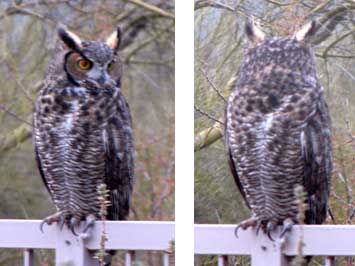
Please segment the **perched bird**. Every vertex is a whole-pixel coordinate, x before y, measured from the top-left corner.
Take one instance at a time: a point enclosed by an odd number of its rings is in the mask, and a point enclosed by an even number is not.
[[[327,204],[330,191],[330,183],[332,168],[331,127],[327,104],[324,98],[324,91],[317,78],[315,61],[311,48],[311,37],[315,34],[316,28],[315,22],[311,21],[296,32],[292,38],[267,38],[254,22],[246,22],[246,34],[249,40],[249,45],[245,52],[236,86],[229,98],[226,109],[225,134],[225,147],[235,181],[247,205],[251,210],[252,216],[238,225],[236,232],[240,228],[257,227],[257,233],[261,227],[272,240],[270,234],[277,225],[283,225],[281,236],[291,229],[293,224],[297,222],[298,208],[294,191],[297,186],[303,186],[306,200],[305,224],[320,224],[325,221],[328,209]]]
[[[63,27],[58,29],[58,35],[62,42],[49,64],[43,87],[37,99],[33,116],[33,143],[38,167],[44,183],[58,212],[43,220],[41,227],[45,224],[59,223],[62,228],[65,223],[75,234],[74,227],[84,220],[87,222],[84,232],[93,225],[95,220],[100,218],[99,213],[100,207],[97,189],[99,185],[105,184],[108,191],[109,203],[107,215],[107,220],[125,220],[129,212],[134,176],[134,143],[131,117],[129,107],[121,91],[122,65],[119,58],[118,49],[121,37],[121,32],[119,28],[110,35],[105,42],[81,40],[77,35]]]

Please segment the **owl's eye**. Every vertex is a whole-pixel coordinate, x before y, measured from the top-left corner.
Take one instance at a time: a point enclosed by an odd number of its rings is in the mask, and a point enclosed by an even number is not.
[[[109,72],[113,69],[113,62],[112,62],[108,64],[107,69]]]
[[[84,59],[80,59],[77,61],[77,65],[79,69],[83,70],[87,70],[91,69],[92,65],[90,61]]]

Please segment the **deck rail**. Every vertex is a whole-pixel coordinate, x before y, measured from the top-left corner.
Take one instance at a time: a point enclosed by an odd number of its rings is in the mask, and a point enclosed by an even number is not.
[[[56,253],[56,266],[70,265],[81,266],[98,266],[98,260],[92,257],[94,250],[99,250],[102,231],[102,221],[97,221],[94,226],[89,237],[76,236],[69,230],[65,227],[61,231],[58,225],[44,226],[44,234],[39,230],[41,221],[37,220],[0,220],[0,248],[9,248],[24,249],[24,266],[33,266],[34,262],[33,249],[55,249]],[[107,221],[105,224],[106,235],[108,239],[104,246],[108,250],[126,250],[125,262],[126,266],[131,266],[133,258],[133,251],[143,250],[156,251],[161,251],[163,258],[163,265],[168,266],[169,262],[170,248],[171,242],[175,240],[174,231],[174,222],[132,221]],[[75,232],[82,232],[82,226],[77,227]]]
[[[280,231],[276,230],[271,236],[276,240],[272,241],[261,231],[257,237],[254,229],[249,229],[245,231],[239,230],[237,239],[234,233],[236,225],[220,224],[195,224],[195,255],[218,255],[218,266],[225,266],[228,262],[228,256],[233,255],[247,255],[251,256],[251,266],[258,266],[268,265],[279,266],[283,266],[287,265],[286,256],[297,256],[300,252],[300,244],[302,244],[302,255],[325,256],[324,266],[335,266],[334,256],[355,256],[355,225],[309,225],[301,226],[295,225],[290,233],[283,239],[279,239]]]

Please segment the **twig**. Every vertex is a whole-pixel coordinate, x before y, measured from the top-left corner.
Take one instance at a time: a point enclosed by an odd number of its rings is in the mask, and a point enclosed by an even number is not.
[[[56,21],[52,20],[51,19],[33,11],[25,9],[19,6],[12,6],[7,9],[6,9],[5,13],[0,15],[0,20],[10,15],[18,14],[22,14],[27,15],[34,17],[43,21],[49,22],[53,25],[56,25],[57,23]]]
[[[332,192],[331,195],[337,199],[339,201],[345,205],[350,208],[354,211],[355,211],[355,206],[352,205],[347,202],[345,201],[347,200],[345,200],[339,196],[334,192]]]
[[[222,125],[224,125],[224,123],[220,121],[211,115],[204,111],[203,111],[195,105],[194,104],[194,109],[201,114],[207,117],[213,121],[214,121],[221,124]]]
[[[348,55],[332,54],[327,54],[326,57],[340,58],[347,59],[351,59],[355,58],[355,55]],[[318,53],[315,53],[315,54],[317,57],[326,58],[322,55],[324,54]]]
[[[131,57],[133,56],[139,51],[149,45],[155,41],[162,35],[168,31],[173,25],[174,24],[169,24],[167,27],[153,35],[153,36],[144,42],[143,42],[138,46],[136,47],[126,56],[125,63],[129,63]]]
[[[347,70],[342,66],[337,63],[335,63],[335,65],[344,71],[351,79],[355,81],[355,76],[354,76]]]
[[[329,0],[327,1],[326,1],[322,3],[321,3],[312,9],[305,17],[309,17],[310,15],[315,13],[327,6],[329,3],[333,1],[334,0]]]
[[[195,6],[194,9],[197,10],[206,7],[212,7],[224,9],[235,13],[236,9],[223,3],[217,1],[209,0],[200,0],[195,2]]]
[[[199,69],[200,71],[204,76],[213,89],[215,90],[218,95],[225,103],[227,102],[226,98],[225,98],[217,87],[213,82],[208,76],[205,70],[200,67]]]
[[[293,1],[289,3],[283,3],[271,0],[265,0],[270,3],[281,7],[282,6],[287,6],[292,5],[299,2],[300,1]]]
[[[316,35],[314,39],[311,40],[314,45],[315,45],[319,44],[325,40],[329,37],[330,37],[333,31],[336,27],[339,22],[343,19],[347,11],[352,10],[350,9],[355,9],[355,6],[345,5],[343,6],[337,7],[337,8],[327,13],[319,19],[317,25],[317,29],[316,31],[320,30]],[[324,27],[324,30],[319,28]]]
[[[0,104],[0,110],[1,110],[6,113],[18,120],[27,124],[28,125],[32,126],[32,123],[31,123],[24,119],[20,117],[16,114],[10,111],[4,106]]]
[[[339,42],[341,41],[352,34],[355,33],[355,27],[351,29],[340,37],[334,41],[325,49],[323,53],[323,57],[327,57],[326,56],[329,50]]]
[[[150,11],[158,14],[164,17],[175,19],[175,15],[174,14],[164,10],[158,7],[144,2],[140,0],[126,0],[126,1],[136,5],[144,8]]]

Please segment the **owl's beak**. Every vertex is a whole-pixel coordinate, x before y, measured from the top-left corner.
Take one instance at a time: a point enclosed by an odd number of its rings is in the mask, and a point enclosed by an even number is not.
[[[112,84],[112,80],[108,74],[107,75],[106,71],[102,71],[100,76],[98,80],[97,80],[100,85],[108,85]]]

